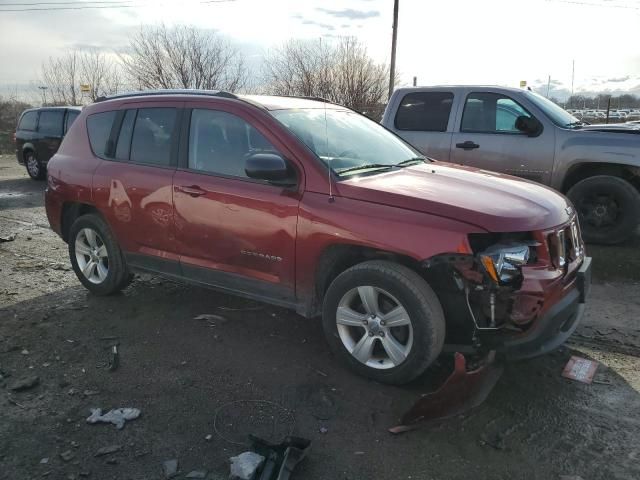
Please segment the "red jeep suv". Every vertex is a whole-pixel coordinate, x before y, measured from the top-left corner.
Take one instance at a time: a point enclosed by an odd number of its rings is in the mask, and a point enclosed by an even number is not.
[[[384,127],[351,110],[320,99],[237,95],[206,91],[154,91],[110,97],[84,108],[48,166],[46,209],[51,226],[68,244],[71,263],[81,283],[94,294],[109,295],[124,288],[138,269],[293,309],[305,317],[321,317],[330,348],[358,373],[382,382],[400,384],[418,377],[443,350],[473,354],[496,350],[508,358],[526,358],[546,352],[566,341],[581,318],[590,281],[590,260],[585,254],[576,214],[567,199],[549,188],[515,177],[429,160]]]

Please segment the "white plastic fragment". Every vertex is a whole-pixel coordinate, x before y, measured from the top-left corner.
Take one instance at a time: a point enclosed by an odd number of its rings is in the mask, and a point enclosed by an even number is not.
[[[122,429],[126,421],[132,420],[138,418],[141,412],[138,408],[120,408],[111,410],[103,415],[101,408],[96,408],[94,409],[90,409],[91,415],[86,419],[87,423],[94,424],[100,422],[107,423],[111,423],[115,425],[117,429]]]
[[[258,470],[264,462],[265,458],[257,453],[248,451],[249,452],[244,452],[237,456],[230,458],[231,466],[231,478],[242,480],[252,480]]]

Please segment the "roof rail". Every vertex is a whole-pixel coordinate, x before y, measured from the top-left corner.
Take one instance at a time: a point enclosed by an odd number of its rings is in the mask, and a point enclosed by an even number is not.
[[[324,103],[335,103],[325,98],[317,96],[313,96],[295,95],[283,95],[283,97],[295,98],[304,99],[323,102]]]
[[[238,98],[235,94],[223,91],[192,89],[159,89],[157,90],[138,91],[99,97],[94,101],[96,103],[108,100],[134,97],[149,96],[172,95],[189,95],[212,96],[227,98],[238,99]]]

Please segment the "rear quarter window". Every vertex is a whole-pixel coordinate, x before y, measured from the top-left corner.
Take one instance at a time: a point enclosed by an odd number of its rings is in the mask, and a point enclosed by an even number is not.
[[[41,111],[38,126],[38,132],[44,135],[53,136],[61,136],[63,132],[63,127],[64,111],[62,110],[48,111]]]
[[[24,113],[20,120],[18,128],[20,130],[25,130],[34,131],[36,128],[38,116],[38,111],[30,111],[25,113]]]
[[[453,101],[453,94],[449,92],[413,92],[405,95],[402,100],[396,114],[395,122],[395,126],[398,130],[446,132],[448,123]]]
[[[92,151],[97,157],[106,158],[107,142],[109,138],[114,120],[116,115],[115,111],[108,111],[87,116],[87,130]]]

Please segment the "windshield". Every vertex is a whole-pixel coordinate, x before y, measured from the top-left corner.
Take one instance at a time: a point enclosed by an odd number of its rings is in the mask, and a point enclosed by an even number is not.
[[[377,123],[352,111],[329,109],[289,109],[269,112],[297,136],[338,175],[344,176],[388,170],[397,166],[407,166],[413,160],[420,162],[424,161],[424,157],[393,134]]]
[[[578,119],[558,105],[544,97],[536,93],[529,91],[525,91],[524,93],[527,99],[531,101],[540,109],[558,126],[567,128],[581,125],[583,123]]]

